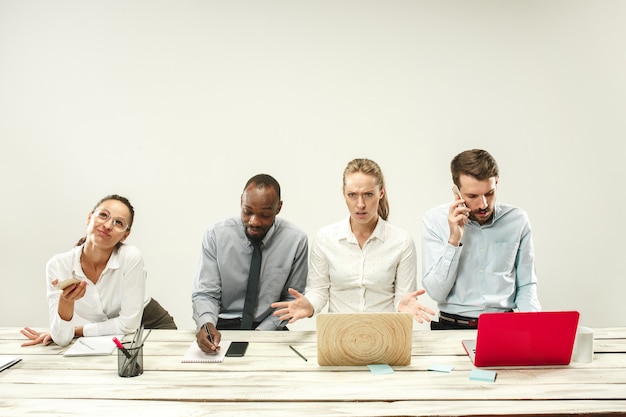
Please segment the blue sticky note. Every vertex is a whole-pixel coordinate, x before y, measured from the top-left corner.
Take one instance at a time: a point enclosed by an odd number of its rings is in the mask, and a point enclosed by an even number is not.
[[[390,374],[394,372],[393,368],[392,368],[387,364],[374,364],[370,365],[367,365],[373,375],[379,375]]]
[[[488,370],[475,369],[471,371],[469,380],[472,380],[488,382],[495,382],[496,377],[496,373],[497,372]]]
[[[429,371],[433,371],[449,373],[453,370],[453,366],[452,365],[438,364],[431,364],[428,369]]]

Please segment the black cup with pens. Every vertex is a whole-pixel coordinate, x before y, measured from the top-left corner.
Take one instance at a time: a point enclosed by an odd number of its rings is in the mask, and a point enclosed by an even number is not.
[[[134,347],[131,348],[132,342],[123,342],[123,349],[118,349],[118,375],[122,377],[133,377],[141,375],[143,372],[143,345]]]
[[[116,338],[112,338],[118,347],[118,375],[121,377],[133,377],[141,375],[143,372],[143,343],[145,339],[142,339],[143,329],[142,325],[136,332],[133,338],[132,342],[121,342]]]

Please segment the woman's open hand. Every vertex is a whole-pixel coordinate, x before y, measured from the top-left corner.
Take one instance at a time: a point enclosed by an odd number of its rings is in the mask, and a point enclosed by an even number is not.
[[[42,343],[45,345],[51,344],[52,340],[51,334],[47,332],[43,333],[40,333],[28,327],[26,327],[20,331],[23,335],[30,339],[30,341],[26,342],[21,345],[23,347],[36,345]]]

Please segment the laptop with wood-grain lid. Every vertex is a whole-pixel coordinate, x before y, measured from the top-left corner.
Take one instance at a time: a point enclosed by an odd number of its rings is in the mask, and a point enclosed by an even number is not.
[[[400,366],[410,365],[411,361],[413,317],[410,313],[390,313],[321,313],[316,316],[317,340],[317,357],[319,366],[353,366],[377,364],[384,364]]]
[[[463,347],[476,367],[566,365],[570,363],[579,317],[578,311],[554,311],[548,312],[483,313],[479,316],[477,336],[476,340],[462,340]]]

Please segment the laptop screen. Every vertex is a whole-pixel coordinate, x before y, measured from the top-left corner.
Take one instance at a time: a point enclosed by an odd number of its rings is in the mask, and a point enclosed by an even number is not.
[[[570,361],[579,317],[579,313],[575,311],[561,311],[557,312],[490,313],[480,314],[475,349],[474,366],[530,366],[553,365],[567,365]],[[464,343],[465,350],[469,348]]]

